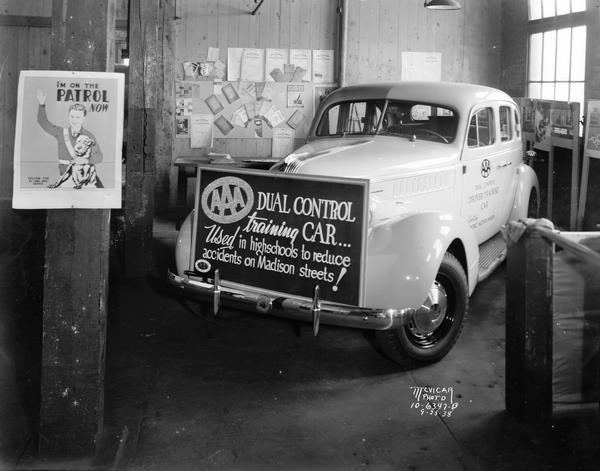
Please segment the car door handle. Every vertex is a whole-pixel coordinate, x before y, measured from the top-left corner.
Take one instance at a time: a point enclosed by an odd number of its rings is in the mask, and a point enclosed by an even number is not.
[[[512,165],[512,161],[507,161],[505,162],[499,163],[497,166],[497,168],[502,168],[507,167],[511,165]]]

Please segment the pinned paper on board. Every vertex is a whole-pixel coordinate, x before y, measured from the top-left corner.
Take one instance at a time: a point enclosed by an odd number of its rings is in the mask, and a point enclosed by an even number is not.
[[[236,81],[240,79],[241,64],[242,60],[243,48],[228,48],[227,53],[227,79],[230,81]]]
[[[248,124],[249,118],[247,111],[245,106],[242,106],[234,111],[232,114],[231,121],[234,126],[244,127]]]
[[[283,76],[284,64],[288,63],[288,49],[273,49],[267,48],[265,55],[265,71],[266,81],[283,81]],[[279,72],[275,72],[273,76],[274,70]]]
[[[181,116],[189,116],[192,114],[193,106],[193,98],[177,98],[175,106],[176,115]]]
[[[296,110],[290,117],[287,121],[287,123],[291,128],[296,129],[300,126],[305,119],[304,115],[300,110]]]
[[[314,83],[330,83],[334,81],[334,50],[312,50],[312,74]]]
[[[282,158],[288,155],[293,152],[294,142],[294,131],[291,129],[283,127],[277,127],[273,129],[272,152],[272,158]]]
[[[213,116],[209,114],[194,114],[189,118],[190,134],[190,148],[207,148],[212,147],[212,132]]]
[[[295,85],[287,85],[287,108],[304,108],[304,85],[293,84]]]
[[[220,53],[219,48],[213,47],[208,47],[207,60],[207,61],[211,62],[215,62],[219,60],[219,57]]]
[[[243,80],[259,82],[264,80],[264,49],[252,48],[247,48],[242,51],[240,74],[240,79]]]
[[[215,126],[220,130],[223,135],[227,135],[233,129],[233,125],[224,117],[223,116],[219,116],[214,122]]]
[[[261,85],[263,85],[261,92],[261,97],[265,100],[272,101],[274,97],[275,90],[275,86],[274,82],[267,82]]]
[[[218,98],[215,94],[213,94],[205,99],[205,102],[209,108],[211,112],[215,115],[223,111],[224,107]]]
[[[284,116],[280,109],[276,106],[271,106],[263,116],[269,125],[273,128],[277,126],[285,120]]]
[[[299,68],[304,72],[302,75],[302,81],[311,81],[312,70],[311,66],[312,62],[311,51],[310,49],[290,49],[289,54],[289,63],[295,66],[295,72]],[[291,81],[298,81],[296,75]]]
[[[229,104],[233,103],[239,99],[239,96],[235,88],[232,83],[227,83],[223,85],[221,89],[222,93],[225,97]]]
[[[246,110],[246,112],[249,118],[250,119],[254,118],[256,114],[256,106],[254,101],[253,101],[245,104],[244,106]]]

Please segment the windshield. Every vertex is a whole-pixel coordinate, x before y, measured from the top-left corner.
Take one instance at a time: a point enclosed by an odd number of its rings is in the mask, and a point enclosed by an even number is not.
[[[317,136],[372,135],[376,134],[395,135],[414,140],[427,140],[445,143],[450,143],[455,139],[458,121],[458,114],[450,108],[437,104],[425,103],[418,101],[382,100],[364,100],[337,103],[328,108],[323,115],[316,130]]]

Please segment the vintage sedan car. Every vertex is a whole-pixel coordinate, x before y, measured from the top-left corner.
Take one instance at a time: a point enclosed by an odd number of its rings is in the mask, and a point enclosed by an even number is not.
[[[436,361],[444,357],[456,342],[468,311],[469,298],[478,283],[487,276],[505,259],[506,247],[501,232],[507,221],[526,217],[537,205],[539,191],[537,178],[533,170],[524,163],[519,109],[509,95],[499,90],[471,84],[435,82],[402,82],[351,86],[338,89],[324,99],[314,117],[306,144],[271,167],[270,172],[364,179],[369,181],[369,201],[364,293],[361,305],[353,306],[321,301],[317,293],[312,297],[285,296],[256,286],[229,285],[225,279],[196,278],[190,260],[193,215],[182,224],[177,246],[178,274],[170,274],[170,282],[183,292],[211,299],[218,297],[218,302],[262,313],[319,323],[361,328],[371,332],[384,353],[395,362],[405,365],[417,365]]]

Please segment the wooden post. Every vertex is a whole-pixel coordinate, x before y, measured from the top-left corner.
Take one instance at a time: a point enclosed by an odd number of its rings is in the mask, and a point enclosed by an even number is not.
[[[158,23],[158,52],[157,62],[159,69],[157,76],[157,105],[156,138],[156,171],[157,175],[155,193],[156,213],[161,214],[170,213],[176,204],[171,198],[171,187],[177,188],[177,169],[174,164],[175,151],[174,146],[174,135],[173,116],[175,116],[175,101],[173,97],[173,91],[175,87],[175,59],[176,55],[175,46],[176,31],[175,8],[176,0],[161,0],[160,5]]]
[[[110,209],[47,210],[45,272],[44,281],[42,365],[39,451],[42,456],[90,456],[95,450],[96,435],[103,429],[103,413],[107,300],[108,286]],[[56,70],[109,71],[113,69],[115,0],[53,0],[52,23],[51,68]]]
[[[553,243],[547,240],[534,230],[528,228],[516,243],[509,238],[507,258],[506,302],[506,409],[516,415],[532,418],[549,418],[552,412],[552,310],[553,256]],[[523,223],[509,223],[509,233],[514,233],[515,227]]]
[[[156,173],[155,149],[158,66],[157,61],[159,4],[161,0],[142,1],[138,0],[129,0],[129,58],[128,132],[126,162],[125,237],[124,267],[127,275],[133,277],[145,275],[152,265],[152,235],[154,211],[154,192]]]

